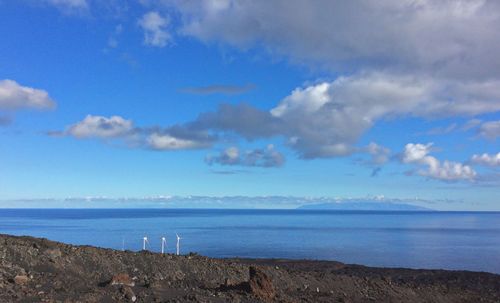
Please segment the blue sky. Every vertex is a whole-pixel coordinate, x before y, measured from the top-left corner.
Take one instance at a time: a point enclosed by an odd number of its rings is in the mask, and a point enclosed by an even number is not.
[[[360,198],[382,196],[438,209],[500,210],[500,37],[491,29],[500,26],[500,5],[491,1],[386,1],[382,3],[303,1],[256,2],[217,0],[203,2],[138,0],[120,1],[64,0],[27,1],[0,1],[0,193],[3,204],[24,199],[83,197],[154,197],[164,195],[189,196],[278,196]]]

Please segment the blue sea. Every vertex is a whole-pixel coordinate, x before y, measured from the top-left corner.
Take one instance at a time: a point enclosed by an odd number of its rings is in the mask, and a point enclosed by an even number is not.
[[[15,235],[29,235],[74,244],[84,244],[117,249],[141,250],[144,235],[149,238],[148,250],[160,251],[161,237],[166,236],[168,252],[174,252],[176,232],[182,238],[180,243],[181,253],[196,252],[205,256],[218,257],[281,258],[334,260],[371,266],[470,270],[500,273],[500,212],[429,212],[365,211],[291,210],[139,209],[0,209],[0,233]]]

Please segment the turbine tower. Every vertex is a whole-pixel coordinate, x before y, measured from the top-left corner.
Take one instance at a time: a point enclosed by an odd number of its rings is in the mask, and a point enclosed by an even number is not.
[[[164,253],[166,247],[167,241],[166,243],[166,239],[167,238],[163,237],[161,239],[161,254],[165,254]]]
[[[147,236],[144,236],[143,239],[143,250],[146,250],[146,244],[150,243],[148,241],[148,240]]]
[[[180,241],[181,237],[178,237],[180,236],[176,233],[177,242],[176,249],[176,254],[179,255],[180,253]]]

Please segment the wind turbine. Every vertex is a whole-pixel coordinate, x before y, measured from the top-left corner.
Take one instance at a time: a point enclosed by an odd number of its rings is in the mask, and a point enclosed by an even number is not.
[[[144,236],[143,239],[143,250],[146,250],[146,244],[150,244],[149,243],[147,236]]]
[[[165,254],[164,253],[166,247],[167,241],[166,243],[166,239],[167,238],[163,237],[161,239],[161,254]]]
[[[177,242],[176,249],[176,254],[179,255],[180,249],[180,241],[181,237],[178,237],[180,236],[176,233]]]

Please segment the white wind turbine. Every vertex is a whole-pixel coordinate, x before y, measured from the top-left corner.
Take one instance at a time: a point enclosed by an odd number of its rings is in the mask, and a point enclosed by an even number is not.
[[[146,244],[150,244],[149,243],[147,236],[144,236],[143,239],[143,250],[146,250]]]
[[[161,239],[161,252],[163,255],[167,244],[166,239],[167,238],[163,237]]]
[[[180,253],[180,241],[181,237],[176,233],[177,242],[176,249],[176,254],[179,255]]]

